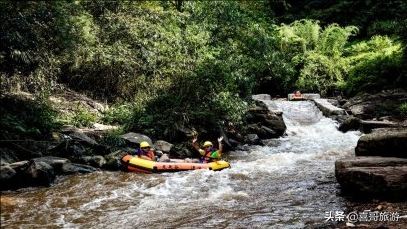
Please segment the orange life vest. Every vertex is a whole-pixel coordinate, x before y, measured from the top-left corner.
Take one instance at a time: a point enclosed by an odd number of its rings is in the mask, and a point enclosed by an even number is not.
[[[143,155],[149,157],[152,161],[154,157],[153,154],[152,150],[150,150],[146,153],[140,149],[138,149],[137,152],[137,156],[140,157]]]
[[[218,160],[217,158],[211,158],[212,153],[216,152],[217,150],[213,148],[211,150],[207,151],[205,149],[205,151],[202,156],[200,160],[201,163],[207,163],[214,162]]]

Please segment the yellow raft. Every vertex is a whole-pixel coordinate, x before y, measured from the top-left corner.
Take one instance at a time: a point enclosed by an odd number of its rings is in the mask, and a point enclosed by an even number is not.
[[[122,158],[122,162],[125,167],[128,171],[135,172],[151,173],[170,172],[174,172],[191,170],[202,169],[207,169],[215,171],[219,171],[225,168],[230,167],[229,163],[225,161],[220,161],[208,163],[186,163],[181,159],[170,159],[170,162],[159,162],[142,159],[138,157],[135,157],[131,155],[127,155]]]

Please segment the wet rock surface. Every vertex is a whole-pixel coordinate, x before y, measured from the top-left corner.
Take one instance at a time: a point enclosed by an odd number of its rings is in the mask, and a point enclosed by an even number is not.
[[[407,92],[398,92],[384,91],[376,94],[369,95],[357,96],[352,98],[348,100],[343,104],[342,108],[348,111],[352,115],[361,119],[366,120],[380,120],[387,116],[388,121],[403,121],[405,118],[398,111],[398,106],[407,101]]]
[[[335,164],[335,172],[337,180],[341,186],[342,190],[346,193],[349,193],[353,195],[369,195],[391,199],[402,200],[407,200],[407,174],[407,159],[387,157],[358,157],[354,158],[349,158],[337,160]]]
[[[264,139],[276,138],[284,135],[286,130],[286,126],[282,117],[282,112],[274,111],[271,109],[269,107],[261,98],[268,98],[264,96],[259,96],[260,99],[255,100],[256,107],[250,109],[247,115],[245,120],[248,126],[248,133],[246,136],[246,141],[251,144],[257,144],[260,141],[256,140],[255,134],[257,138]],[[255,95],[254,98],[258,98]]]
[[[371,156],[394,157],[407,158],[407,128],[400,128],[398,129],[377,129],[372,133],[361,136],[356,146],[355,151],[356,156]]]

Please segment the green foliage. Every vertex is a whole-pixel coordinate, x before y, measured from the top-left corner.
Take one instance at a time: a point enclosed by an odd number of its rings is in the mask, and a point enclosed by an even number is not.
[[[99,117],[95,114],[85,109],[81,108],[78,109],[73,112],[75,113],[69,114],[59,114],[58,117],[58,122],[65,125],[72,125],[78,127],[90,127],[96,122],[99,120]]]
[[[108,146],[114,151],[120,149],[125,146],[126,146],[126,140],[119,136],[123,134],[124,134],[122,127],[117,129],[109,130],[106,135],[106,136],[103,137],[100,143],[101,144]]]
[[[60,57],[64,50],[70,48],[73,42],[72,37],[71,25],[69,21],[71,15],[76,15],[76,5],[63,2],[27,2],[5,1],[1,3],[0,12],[0,19],[2,22],[0,26],[0,42],[0,68],[2,84],[1,92],[10,91],[17,89],[40,94],[46,96],[52,91],[60,71],[61,58]]]
[[[11,140],[20,139],[35,139],[48,138],[51,131],[59,126],[55,119],[57,115],[47,103],[41,100],[35,100],[19,98],[4,97],[0,100],[2,105],[0,110],[1,114],[1,139]]]
[[[288,25],[282,24],[279,28],[281,40],[281,49],[285,51],[297,53],[299,52],[301,53],[306,51],[315,49],[316,46],[319,41],[320,34],[322,29],[321,28],[318,21],[306,20],[299,20],[292,23]]]
[[[329,57],[339,57],[342,55],[345,46],[350,36],[355,36],[358,31],[357,27],[353,26],[340,27],[338,24],[331,24],[325,28],[320,36],[316,49],[323,54]]]
[[[189,128],[196,129],[203,134],[210,132],[217,132],[219,125],[234,124],[240,120],[241,116],[246,110],[246,105],[239,97],[226,92],[222,92],[227,82],[224,82],[222,77],[217,77],[207,78],[191,75],[184,78],[179,78],[170,90],[166,90],[162,95],[147,103],[145,109],[141,110],[134,110],[132,121],[128,125],[128,129],[136,130],[158,138],[171,139],[179,139],[179,131],[184,128]],[[197,87],[197,85],[203,85],[206,87]]]
[[[398,109],[403,116],[406,117],[407,117],[407,102],[405,102],[401,104],[398,108]]]
[[[83,127],[89,127],[93,125],[96,121],[97,120],[97,116],[94,114],[84,109],[78,109],[74,114],[72,117],[71,121],[74,126]]]
[[[297,63],[300,64],[304,67],[300,70],[300,74],[297,82],[296,83],[297,88],[303,91],[319,92],[323,95],[327,95],[328,90],[336,87],[342,83],[344,75],[346,74],[347,67],[342,58],[330,58],[330,57],[317,52],[306,52]]]
[[[386,89],[390,89],[399,88],[406,84],[406,80],[402,75],[402,67],[404,62],[401,43],[397,42],[394,42],[389,38],[385,36],[374,36],[371,40],[354,44],[347,49],[348,60],[350,65],[349,75],[346,82],[343,86],[346,92],[350,94],[355,94],[365,92],[377,92]]]
[[[398,0],[380,1],[366,1],[362,0],[348,1],[337,0],[327,1],[308,0],[300,1],[282,1],[290,7],[284,7],[281,1],[273,1],[272,6],[279,9],[276,13],[276,20],[288,24],[296,21],[311,20],[319,20],[323,26],[335,24],[342,26],[354,25],[359,28],[358,34],[354,37],[358,39],[357,43],[366,43],[369,38],[376,35],[388,36],[395,40],[400,40],[403,44],[404,60],[407,60],[407,38],[406,40],[407,28],[407,2]],[[350,65],[346,68],[350,75],[346,90],[352,94],[356,93],[359,86],[361,91],[373,92],[372,89],[378,90],[380,83],[385,88],[407,88],[407,61],[405,61],[403,67],[396,64],[398,57],[390,58],[379,57],[371,58],[370,64],[365,64],[360,76],[356,76],[361,68]],[[328,47],[329,52],[336,50],[340,52],[347,46],[345,42],[345,46],[339,45],[338,48]],[[297,38],[296,49],[305,43]],[[288,74],[291,78],[290,82],[295,82],[295,76],[293,80],[292,71]],[[340,33],[346,32],[345,30],[335,30]],[[346,82],[337,82],[345,86]],[[336,38],[330,41],[341,41]],[[353,53],[356,57],[361,53]],[[337,44],[344,44],[343,40]],[[368,73],[370,67],[372,69],[371,73]],[[390,80],[395,80],[395,84]],[[347,74],[344,75],[345,81]],[[355,33],[351,31],[352,36]]]
[[[293,69],[287,68],[289,77],[285,78],[286,85],[295,85],[297,89],[310,92],[317,92],[326,95],[329,90],[341,84],[347,73],[347,66],[346,62],[342,57],[345,45],[348,38],[356,33],[357,28],[351,26],[345,27],[341,27],[336,24],[332,24],[323,29],[320,26],[318,21],[306,20],[300,20],[288,25],[283,24],[280,28],[280,46],[281,50],[288,54],[285,62],[292,62],[292,67],[296,69],[297,75],[293,77]]]
[[[378,90],[382,88],[405,87],[407,70],[406,32],[405,14],[406,4],[401,1],[323,1],[308,0],[300,1],[70,1],[26,2],[6,1],[0,2],[0,61],[1,91],[29,91],[45,97],[55,90],[56,82],[62,82],[75,89],[115,104],[100,117],[81,109],[71,116],[59,117],[61,123],[83,126],[89,126],[100,119],[106,123],[116,123],[124,125],[125,131],[134,130],[156,137],[174,139],[186,128],[208,133],[216,132],[220,126],[239,125],[252,93],[268,93],[274,95],[283,95],[296,89],[327,94],[330,89],[342,84],[347,92],[354,93],[358,90]],[[36,133],[28,125],[13,114],[3,120],[12,133]],[[356,41],[348,48],[348,39],[359,31],[351,24],[360,27],[359,39],[368,34],[386,33],[397,34],[399,38],[376,37],[369,41]],[[276,26],[276,17],[287,24]],[[351,9],[360,9],[365,13],[356,14]],[[393,39],[400,39],[401,43],[395,43]]]
[[[133,104],[129,103],[126,103],[122,104],[116,104],[110,108],[103,112],[102,121],[105,123],[110,124],[115,123],[120,124],[124,124],[130,121],[134,108]]]

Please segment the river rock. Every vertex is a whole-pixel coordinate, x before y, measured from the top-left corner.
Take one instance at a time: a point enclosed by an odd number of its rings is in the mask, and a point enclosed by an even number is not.
[[[273,130],[274,132],[275,130],[275,136],[272,138],[276,138],[281,136],[284,135],[284,134],[286,130],[286,126],[282,118],[282,116],[275,116],[271,117],[267,117],[269,118],[263,122],[264,126]]]
[[[98,143],[95,139],[100,139],[103,137],[99,135],[104,131],[99,131],[95,129],[80,129],[73,127],[66,127],[62,129],[61,128],[60,132],[67,135],[64,138],[63,142],[71,141],[69,145],[75,149],[76,147],[75,152],[81,151],[85,147],[89,147],[96,153],[100,155],[104,155],[110,153],[110,149],[106,146]],[[79,154],[75,156],[80,156],[83,154],[79,153],[81,154]]]
[[[33,160],[29,161],[22,161],[10,164],[6,166],[2,166],[1,171],[1,190],[16,189],[31,186],[48,186],[55,180],[56,174],[52,166],[47,163],[43,161],[37,160]]]
[[[73,174],[86,173],[92,173],[98,171],[100,171],[100,169],[95,168],[89,165],[86,165],[74,163],[67,163],[69,164],[64,164],[62,168],[62,172],[67,175]]]
[[[71,138],[74,140],[86,145],[93,146],[98,145],[98,143],[93,139],[86,135],[82,130],[76,128],[70,127],[66,127],[68,128],[61,129],[60,132],[66,134]]]
[[[48,187],[54,180],[56,176],[52,166],[46,163],[41,161],[37,162],[33,160],[30,160],[30,165],[23,175],[22,177],[23,177],[22,183],[26,184],[30,186],[44,186]]]
[[[170,151],[173,146],[173,144],[167,142],[162,140],[158,140],[154,142],[155,149],[158,150],[162,151],[167,153],[170,152]]]
[[[16,178],[17,172],[12,168],[8,165],[4,166],[1,166],[0,178],[1,186],[1,190],[7,190],[12,188],[17,185],[18,182],[16,182],[17,180]]]
[[[59,157],[47,156],[46,157],[34,158],[33,160],[36,162],[44,162],[52,166],[56,174],[60,174],[62,171],[63,164],[64,165],[72,162],[68,159]]]
[[[81,162],[81,163],[93,166],[97,168],[102,168],[105,163],[106,165],[106,161],[104,157],[99,155],[96,155],[92,156],[83,156],[79,158],[79,162]]]
[[[270,100],[271,98],[272,97],[268,94],[255,94],[257,95],[252,95],[252,99],[255,100]]]
[[[335,172],[337,180],[341,186],[341,189],[346,193],[367,196],[378,196],[397,199],[407,199],[407,159],[387,157],[357,157],[355,158],[348,158],[337,160],[335,163]]]
[[[6,181],[10,180],[17,174],[15,170],[8,165],[4,165],[6,166],[1,166],[0,179],[2,184],[5,184],[2,182],[8,182]]]
[[[407,127],[402,129],[379,129],[369,134],[367,134],[361,137],[360,138],[355,149],[355,154],[358,156],[375,156],[394,157],[407,158]]]
[[[373,129],[384,128],[394,128],[401,127],[401,125],[397,123],[388,121],[374,121],[370,120],[366,121],[367,120],[362,120],[361,123],[361,127],[364,133],[368,133],[372,132]]]
[[[342,115],[346,114],[344,109],[337,107],[332,104],[326,99],[314,99],[314,101],[316,105],[322,112],[325,116],[330,117],[334,115]]]
[[[262,141],[261,140],[258,136],[257,134],[247,134],[247,140],[246,140],[249,144],[256,145],[263,145]]]
[[[122,170],[123,168],[121,161],[121,160],[124,156],[128,154],[128,152],[122,150],[118,150],[116,151],[111,153],[105,156],[106,162],[103,166],[104,169],[113,170]]]
[[[29,166],[30,165],[29,161],[25,160],[26,161],[21,161],[9,164],[10,167],[18,172],[26,170]]]
[[[249,109],[248,113],[246,114],[245,121],[247,123],[249,134],[256,134],[260,139],[264,139],[275,138],[282,136],[286,130],[286,126],[282,117],[282,112],[278,113],[273,112],[269,110],[269,105],[272,106],[272,101],[266,101],[267,105],[263,100],[255,100],[256,107]]]
[[[370,120],[377,119],[384,116],[394,117],[395,111],[402,103],[406,101],[407,96],[407,92],[401,92],[383,91],[377,94],[357,96],[350,99],[341,107],[343,108],[356,117],[366,120]]]
[[[148,142],[151,146],[152,144],[152,140],[147,136],[142,134],[131,132],[130,132],[123,135],[121,135],[121,138],[125,139],[130,146],[135,146],[133,147],[138,148],[139,144],[144,141]]]
[[[106,161],[107,161],[103,166],[103,168],[110,170],[120,170],[124,167],[122,167],[121,158],[122,158],[129,153],[127,152],[122,150],[118,150],[116,151],[111,153],[105,156]]]
[[[65,138],[64,140],[60,142],[55,146],[50,147],[48,150],[51,154],[59,157],[66,158],[74,159],[83,156],[86,152],[86,148],[80,143],[70,138]]]
[[[338,130],[345,132],[353,130],[359,130],[361,127],[361,120],[359,118],[351,116],[347,116],[344,121],[340,122],[340,126],[339,124]]]

